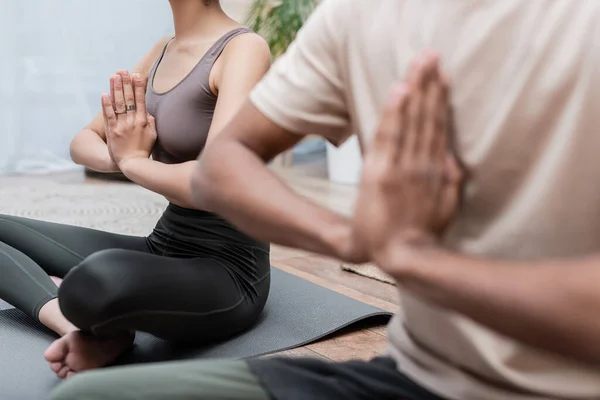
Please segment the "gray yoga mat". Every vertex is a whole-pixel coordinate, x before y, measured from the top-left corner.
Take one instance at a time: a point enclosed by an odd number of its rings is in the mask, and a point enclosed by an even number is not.
[[[371,323],[375,325],[386,323],[392,314],[378,308],[365,304],[277,269],[273,267],[271,293],[261,319],[253,329],[226,342],[202,348],[181,348],[146,334],[138,334],[135,349],[118,363],[122,364],[196,358],[247,358],[270,354],[310,343],[358,322]],[[53,386],[59,382],[43,358],[43,352],[55,338],[51,333],[19,311],[0,301],[0,345],[0,400],[44,400]]]

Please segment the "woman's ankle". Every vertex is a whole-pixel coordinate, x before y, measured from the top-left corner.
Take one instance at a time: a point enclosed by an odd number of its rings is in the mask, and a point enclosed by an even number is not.
[[[58,298],[54,298],[46,303],[40,310],[38,316],[38,320],[44,325],[59,335],[63,336],[78,329],[63,316],[58,303]]]
[[[54,276],[50,276],[50,278],[54,283],[57,287],[60,287],[61,283],[62,283],[63,279]]]

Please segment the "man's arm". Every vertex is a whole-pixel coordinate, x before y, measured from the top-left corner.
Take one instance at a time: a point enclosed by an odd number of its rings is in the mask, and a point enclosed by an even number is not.
[[[447,81],[439,69],[439,59],[435,53],[426,52],[415,59],[409,71],[408,78],[395,89],[384,110],[379,127],[366,155],[354,222],[355,233],[361,237],[373,259],[388,273],[394,277],[402,288],[419,298],[467,317],[499,333],[540,349],[591,364],[600,365],[600,290],[600,256],[574,260],[551,260],[530,263],[486,260],[452,253],[441,248],[438,240],[458,208],[464,173],[450,147],[452,134]]]
[[[242,230],[261,240],[298,248],[350,261],[362,261],[362,255],[350,246],[351,227],[347,219],[313,203],[297,194],[279,179],[266,165],[273,157],[297,144],[302,136],[289,132],[270,121],[248,101],[236,117],[213,142],[200,160],[192,181],[192,190],[195,207],[214,211],[226,218]]]
[[[432,248],[408,249],[404,246],[399,246],[397,252],[391,257],[385,269],[395,277],[403,288],[426,300],[464,315],[500,333],[532,346],[585,362],[600,365],[600,257],[596,256],[581,259],[525,263],[504,262],[479,259]]]
[[[285,54],[276,61],[265,78],[255,88],[239,112],[207,148],[194,175],[192,188],[195,207],[213,210],[228,219],[242,230],[262,240],[312,251],[350,261],[363,261],[364,257],[348,243],[351,233],[349,221],[299,196],[278,179],[265,164],[279,153],[292,147],[306,134],[320,135],[335,143],[340,143],[352,133],[346,96],[347,90],[341,69],[345,61],[342,56],[347,37],[347,28],[352,20],[353,2],[345,0],[328,0],[320,3]]]

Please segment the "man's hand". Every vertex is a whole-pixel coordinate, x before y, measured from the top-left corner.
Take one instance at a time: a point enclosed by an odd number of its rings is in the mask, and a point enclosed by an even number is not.
[[[450,148],[451,121],[448,100],[448,87],[439,70],[437,55],[425,53],[413,63],[407,82],[400,83],[395,87],[382,115],[381,122],[366,156],[354,220],[355,243],[362,243],[373,260],[386,270],[391,256],[399,251],[435,242],[445,229],[456,211],[464,174]]]

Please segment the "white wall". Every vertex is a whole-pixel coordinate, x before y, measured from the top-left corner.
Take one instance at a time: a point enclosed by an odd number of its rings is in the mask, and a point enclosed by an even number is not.
[[[168,0],[0,0],[0,173],[41,173],[78,168],[70,160],[68,149],[71,139],[99,111],[100,93],[108,91],[108,77],[118,69],[129,69],[159,38],[173,33],[171,14]],[[223,9],[233,18],[242,22],[251,0],[222,0]],[[347,168],[347,150],[337,158],[332,168]],[[348,171],[332,173],[347,180]],[[357,173],[352,171],[350,177]]]
[[[327,142],[327,155],[328,177],[330,181],[337,183],[354,185],[359,184],[363,166],[360,146],[357,135],[354,135],[338,148]]]
[[[168,0],[0,0],[0,173],[29,172],[42,172],[73,167],[68,158],[68,146],[71,139],[93,116],[99,109],[100,93],[108,90],[108,78],[116,69],[131,68],[136,62],[159,38],[172,33],[172,21]]]

